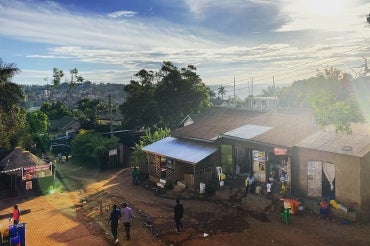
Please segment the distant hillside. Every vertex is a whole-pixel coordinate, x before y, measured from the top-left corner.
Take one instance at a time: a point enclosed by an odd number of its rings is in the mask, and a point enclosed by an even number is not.
[[[109,95],[111,95],[111,100],[113,105],[119,105],[123,103],[126,98],[126,94],[124,91],[124,84],[94,84],[90,82],[84,82],[77,85],[72,91],[65,101],[66,105],[72,107],[76,105],[79,100],[88,98],[89,99],[98,99],[105,103],[109,103]],[[26,97],[25,99],[24,106],[28,108],[39,108],[45,101],[49,102],[53,102],[62,101],[66,97],[68,88],[68,83],[63,83],[57,88],[55,88],[51,85],[21,85]]]

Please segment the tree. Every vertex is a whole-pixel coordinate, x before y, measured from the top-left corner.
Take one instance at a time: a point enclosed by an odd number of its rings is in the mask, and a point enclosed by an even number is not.
[[[262,92],[261,96],[266,97],[273,97],[278,96],[280,92],[280,88],[275,86],[268,86],[267,88],[262,90]]]
[[[96,126],[97,122],[98,115],[104,112],[107,108],[105,104],[98,99],[89,99],[85,98],[87,99],[82,99],[78,101],[77,110],[78,108],[78,117],[82,128],[85,129],[92,129]]]
[[[151,71],[146,71],[144,68],[134,75],[138,80],[131,80],[129,84],[124,87],[124,91],[128,94],[125,102],[119,107],[121,111],[124,116],[124,126],[128,128],[136,128],[145,127],[143,128],[154,126],[159,122],[159,115],[157,111],[157,107],[156,102],[154,96],[155,89],[154,80],[154,73]]]
[[[124,90],[127,94],[126,102],[119,107],[124,116],[124,126],[134,128],[142,127],[146,128],[151,127],[157,128],[162,127],[176,127],[179,121],[188,114],[193,113],[198,113],[206,108],[210,107],[209,92],[209,88],[202,83],[201,78],[195,73],[196,68],[192,65],[189,65],[185,68],[179,69],[170,62],[164,62],[157,73],[149,72],[143,69],[134,75],[140,80],[131,80],[130,84],[126,86]]]
[[[50,147],[50,140],[48,134],[49,122],[48,118],[46,114],[39,110],[40,111],[28,112],[26,115],[26,126],[22,135],[20,138],[22,142],[23,147],[31,151],[31,152],[40,154],[48,151]]]
[[[0,107],[3,112],[10,112],[15,105],[19,105],[19,103],[23,100],[24,96],[23,92],[20,86],[12,82],[11,81],[14,76],[20,73],[20,69],[16,67],[15,63],[4,63],[0,58]]]
[[[98,167],[103,168],[107,167],[107,164],[109,160],[108,156],[109,150],[117,148],[118,142],[118,138],[114,137],[110,138],[111,137],[105,137],[101,134],[95,132],[91,130],[87,131],[88,130],[80,130],[76,137],[72,141],[72,154],[73,158],[78,160],[88,165],[93,166],[95,163]]]
[[[24,96],[23,92],[20,86],[16,84],[11,81],[14,76],[20,73],[20,69],[16,67],[15,63],[4,63],[0,58],[0,145],[1,147],[9,150],[15,147],[18,143],[19,137],[25,126],[24,124],[25,120],[25,114],[24,110],[20,106],[20,102],[23,100]]]
[[[75,68],[71,70],[70,71],[70,77],[68,81],[67,79],[68,87],[68,88],[64,97],[61,103],[64,104],[67,99],[71,94],[72,90],[76,87],[77,83],[80,83],[84,81],[84,78],[78,74],[78,70]],[[53,68],[53,84],[55,88],[58,88],[61,84],[61,80],[65,75],[63,71],[57,68]]]
[[[48,103],[50,102],[43,102],[42,107],[41,105],[40,111],[46,114],[50,120],[54,120],[62,118],[64,116],[70,116],[72,115],[72,111],[65,107],[65,105],[61,102],[57,101],[59,102]]]
[[[161,128],[159,128],[153,132],[152,133],[150,129],[145,130],[145,135],[141,136],[139,142],[135,144],[134,150],[133,151],[130,156],[130,160],[129,161],[131,166],[138,166],[141,172],[146,172],[143,170],[148,170],[147,167],[147,156],[145,152],[141,150],[145,146],[160,140],[170,135],[170,129],[166,128],[165,129]]]
[[[172,128],[177,127],[180,120],[187,115],[191,113],[198,113],[211,106],[209,98],[209,89],[202,81],[198,74],[195,73],[196,69],[193,65],[189,65],[185,68],[181,68],[180,70],[170,62],[163,62],[161,68],[157,74],[158,80],[155,91],[155,97],[159,114],[160,114],[162,126]]]
[[[317,88],[313,97],[312,106],[316,122],[322,126],[333,125],[338,133],[342,132],[343,133],[351,134],[351,122],[363,121],[363,117],[360,112],[359,107],[354,98],[353,91],[350,85],[352,78],[348,73],[344,73],[336,68],[327,68],[322,72],[318,72],[317,76],[316,76],[321,83],[319,88],[320,92]]]
[[[226,93],[226,90],[224,86],[221,85],[218,89],[218,94],[219,96],[220,94],[223,101],[223,97]]]

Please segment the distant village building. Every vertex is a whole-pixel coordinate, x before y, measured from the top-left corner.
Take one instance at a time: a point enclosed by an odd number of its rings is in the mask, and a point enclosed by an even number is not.
[[[274,97],[259,97],[251,96],[247,98],[246,99],[246,109],[254,111],[258,111],[262,112],[265,111],[269,111],[276,110],[278,107],[278,98]]]

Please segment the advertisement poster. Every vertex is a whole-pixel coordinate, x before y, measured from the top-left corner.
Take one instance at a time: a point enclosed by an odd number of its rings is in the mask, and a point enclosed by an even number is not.
[[[26,190],[32,190],[32,181],[26,181]]]
[[[45,177],[53,175],[52,174],[52,165],[50,164],[46,164],[44,165],[38,165],[23,167],[23,172],[22,179],[25,180],[31,180],[35,178]]]

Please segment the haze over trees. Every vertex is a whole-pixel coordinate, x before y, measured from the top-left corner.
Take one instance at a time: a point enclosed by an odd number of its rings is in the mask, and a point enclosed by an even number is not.
[[[337,132],[351,133],[350,123],[362,121],[365,119],[362,115],[354,93],[354,88],[356,81],[350,74],[341,71],[333,67],[324,69],[323,71],[317,71],[317,76],[307,79],[294,82],[291,86],[280,88],[277,92],[279,100],[279,105],[282,107],[296,107],[300,108],[305,107],[309,107],[313,109],[316,122],[323,126],[334,125]]]

